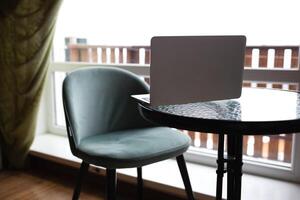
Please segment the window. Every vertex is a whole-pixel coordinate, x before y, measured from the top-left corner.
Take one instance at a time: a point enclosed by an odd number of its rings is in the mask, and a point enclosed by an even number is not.
[[[49,110],[51,118],[49,126],[51,132],[65,134],[61,90],[62,82],[67,72],[73,69],[90,65],[111,65],[130,70],[144,77],[146,81],[149,81],[150,50],[149,46],[151,37],[157,35],[211,35],[242,34],[247,35],[247,47],[245,57],[245,76],[244,87],[258,87],[291,90],[298,90],[300,80],[294,74],[299,74],[299,43],[300,28],[296,26],[297,12],[296,1],[285,1],[283,5],[273,2],[251,1],[247,3],[233,0],[224,2],[215,1],[201,2],[192,0],[186,1],[181,0],[151,1],[132,0],[126,1],[105,1],[87,0],[84,4],[80,1],[65,0],[62,6],[56,29],[56,33],[54,41],[54,61],[51,68],[49,92],[52,102]],[[245,171],[292,180],[299,178],[300,168],[300,159],[295,158],[296,152],[300,152],[299,136],[282,133],[281,135],[271,136],[244,136],[244,147]],[[207,133],[192,132],[183,130],[184,134],[189,134],[193,142],[187,157],[190,161],[215,165],[216,152],[218,141],[218,135]]]

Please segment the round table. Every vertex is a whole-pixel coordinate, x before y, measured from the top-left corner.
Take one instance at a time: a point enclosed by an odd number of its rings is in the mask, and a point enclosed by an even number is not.
[[[243,144],[243,135],[270,135],[275,134],[300,132],[300,93],[280,90],[252,88],[244,88],[241,97],[237,99],[220,100],[176,105],[164,105],[155,107],[145,103],[139,102],[139,109],[144,118],[161,125],[187,130],[214,133],[219,135],[217,167],[217,182],[216,199],[222,199],[222,186],[223,174],[227,171],[227,200],[237,200],[241,199],[242,154]],[[224,134],[227,134],[227,158],[224,158]],[[227,169],[224,169],[224,163],[227,163]]]

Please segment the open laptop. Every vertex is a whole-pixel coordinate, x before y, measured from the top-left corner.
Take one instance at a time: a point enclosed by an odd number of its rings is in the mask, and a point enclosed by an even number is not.
[[[243,76],[244,61],[246,40],[246,36],[164,36],[160,37],[153,37],[151,41],[151,54],[150,77],[150,100],[149,95],[139,95],[134,97],[145,103],[149,103],[154,106],[163,105],[191,103],[195,102],[216,100],[238,98],[241,94]]]

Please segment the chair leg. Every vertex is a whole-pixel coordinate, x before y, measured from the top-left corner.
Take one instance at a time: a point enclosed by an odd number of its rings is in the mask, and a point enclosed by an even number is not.
[[[143,198],[143,186],[142,171],[142,167],[138,167],[137,170],[137,186],[138,200],[142,200]]]
[[[79,198],[83,177],[85,175],[88,170],[89,164],[83,161],[82,162],[79,173],[77,179],[76,187],[75,188],[73,194],[72,200],[78,200]]]
[[[116,200],[116,194],[117,182],[116,169],[106,169],[106,200]]]
[[[185,161],[183,155],[179,155],[181,156],[176,157],[177,163],[179,167],[180,171],[184,184],[186,193],[189,200],[193,200],[195,199],[194,196],[191,185],[189,178],[189,177]]]

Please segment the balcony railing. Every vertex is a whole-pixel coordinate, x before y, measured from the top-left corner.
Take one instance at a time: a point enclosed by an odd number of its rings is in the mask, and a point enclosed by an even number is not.
[[[299,46],[247,46],[245,56],[244,87],[255,87],[291,90],[295,91],[299,89],[300,78],[299,67]],[[93,45],[68,43],[66,49],[66,61],[75,62],[82,62],[108,64],[149,64],[151,59],[150,46],[113,46]],[[273,136],[244,136],[244,155],[255,158],[260,158],[287,163],[291,163],[292,143],[293,135],[281,133],[281,135]],[[195,148],[217,150],[218,140],[218,135],[209,133],[203,133],[182,130],[192,138],[192,146]],[[150,81],[148,76],[144,73],[146,82]]]

